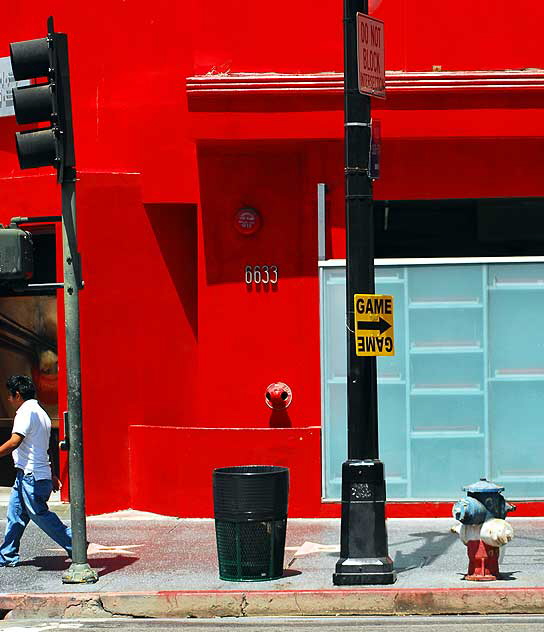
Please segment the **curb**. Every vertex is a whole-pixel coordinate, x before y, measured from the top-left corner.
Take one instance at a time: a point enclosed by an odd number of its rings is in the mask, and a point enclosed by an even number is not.
[[[7,619],[48,618],[71,618],[128,616],[150,618],[201,618],[224,617],[390,615],[487,614],[544,614],[544,587],[524,588],[498,589],[493,588],[415,589],[388,590],[383,589],[280,591],[171,591],[120,593],[109,592],[99,593],[0,594],[0,615]]]

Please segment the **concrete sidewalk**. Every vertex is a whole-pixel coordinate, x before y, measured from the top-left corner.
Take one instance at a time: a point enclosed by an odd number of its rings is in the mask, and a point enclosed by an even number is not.
[[[0,610],[12,616],[111,616],[115,615],[196,617],[227,616],[366,614],[544,613],[544,521],[540,519],[510,519],[515,531],[515,540],[506,546],[501,564],[502,580],[483,584],[462,580],[467,568],[466,549],[456,536],[449,532],[453,519],[388,519],[389,551],[399,577],[395,585],[358,588],[332,586],[332,576],[339,549],[340,520],[336,519],[291,519],[288,523],[285,566],[297,555],[281,579],[263,582],[226,582],[219,579],[213,520],[179,519],[132,511],[88,518],[89,541],[118,548],[111,550],[101,549],[89,557],[90,563],[99,573],[99,582],[93,585],[71,586],[61,584],[62,571],[69,566],[64,554],[40,531],[30,524],[22,545],[22,564],[15,568],[0,568]],[[55,509],[67,518],[69,514],[67,505],[56,505]],[[0,507],[0,531],[4,528],[5,507]]]

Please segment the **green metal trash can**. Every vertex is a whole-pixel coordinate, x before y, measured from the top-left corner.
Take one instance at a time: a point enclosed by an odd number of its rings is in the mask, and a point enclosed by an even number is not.
[[[220,579],[228,581],[264,581],[280,578],[283,574],[287,517],[289,478],[289,469],[284,467],[264,465],[250,465],[214,469],[213,476],[214,511]]]

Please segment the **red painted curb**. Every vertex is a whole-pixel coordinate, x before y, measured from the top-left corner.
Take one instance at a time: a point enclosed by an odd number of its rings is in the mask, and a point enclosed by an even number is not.
[[[474,586],[476,587],[424,589],[362,588],[284,591],[146,591],[126,593],[118,592],[20,594],[0,594],[0,610],[6,613],[6,618],[71,618],[124,616],[147,617],[230,617],[275,616],[385,615],[434,614],[544,614],[544,587],[522,587],[502,588]]]

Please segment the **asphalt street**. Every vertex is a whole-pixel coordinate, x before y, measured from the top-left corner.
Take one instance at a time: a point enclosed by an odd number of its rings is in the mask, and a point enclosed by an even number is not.
[[[313,632],[320,627],[329,632],[416,632],[425,628],[425,632],[541,632],[544,628],[544,616],[519,616],[493,616],[479,617],[475,616],[421,617],[329,617],[297,619],[291,618],[265,619],[261,618],[235,619],[163,620],[108,619],[59,621],[43,620],[0,622],[0,630],[8,632],[52,632],[112,630],[142,632],[169,632],[174,631],[197,632],[292,632]]]

